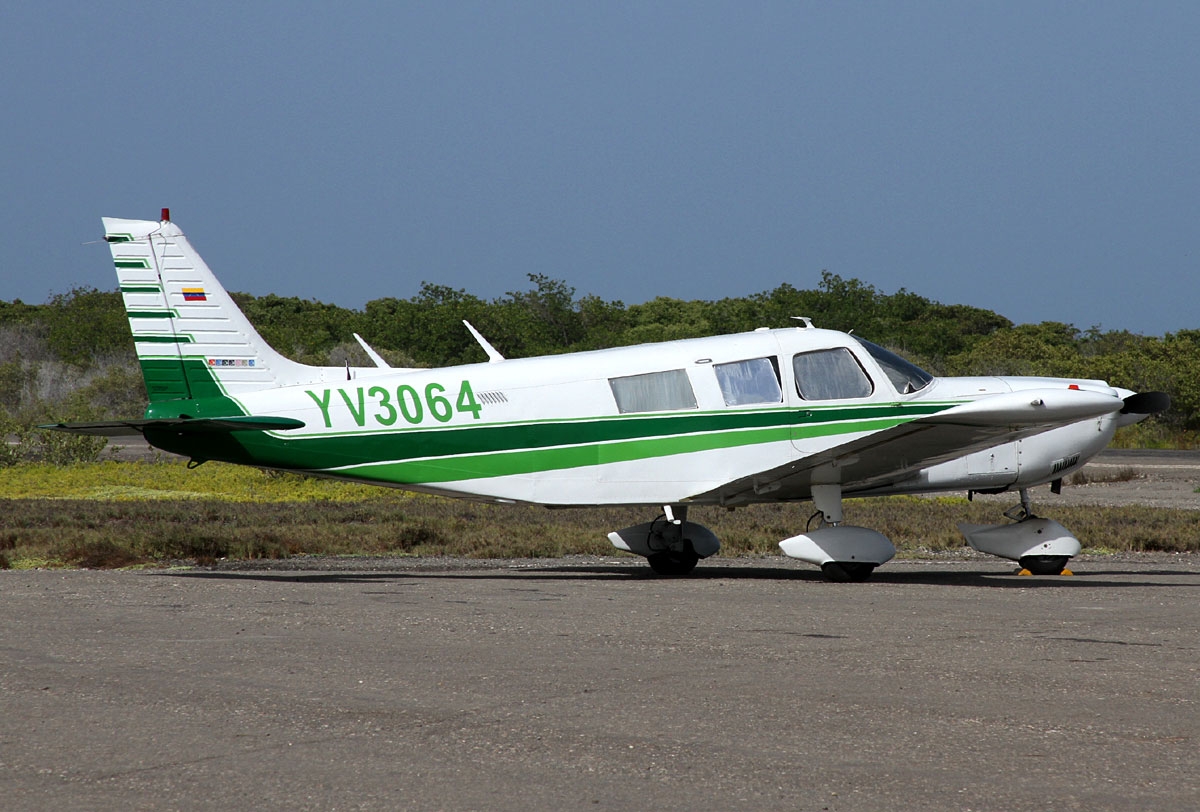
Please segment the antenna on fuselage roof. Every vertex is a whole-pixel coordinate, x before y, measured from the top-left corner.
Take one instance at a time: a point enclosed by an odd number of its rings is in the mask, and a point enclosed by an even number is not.
[[[503,356],[482,336],[474,326],[464,319],[463,323],[487,355],[490,363],[495,363],[505,360]]]
[[[382,356],[371,347],[367,343],[358,333],[352,333],[353,336],[377,368],[386,369],[390,369],[391,367]]]
[[[792,316],[791,319],[803,322],[803,328],[808,329],[814,326],[811,318],[804,316]]]

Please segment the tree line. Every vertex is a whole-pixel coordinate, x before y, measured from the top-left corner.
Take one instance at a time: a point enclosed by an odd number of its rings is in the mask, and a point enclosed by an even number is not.
[[[580,296],[564,281],[531,273],[529,289],[486,300],[461,289],[425,282],[414,297],[373,299],[360,310],[293,297],[232,295],[265,339],[281,353],[305,363],[366,365],[370,363],[351,335],[357,332],[395,366],[439,366],[484,361],[486,356],[461,323],[468,319],[505,357],[525,357],[786,326],[797,316],[810,317],[816,326],[853,332],[890,348],[938,375],[1041,375],[1098,378],[1132,390],[1166,390],[1173,399],[1172,411],[1134,429],[1133,444],[1193,446],[1200,435],[1200,330],[1185,330],[1160,336],[1088,329],[1057,322],[1017,325],[995,312],[970,306],[942,304],[904,289],[888,295],[861,281],[825,272],[815,290],[786,285],[745,297],[690,301],[663,296],[632,306],[591,295]],[[29,428],[41,422],[138,416],[145,407],[145,394],[119,292],[81,287],[37,305],[0,301],[0,430],[24,442],[0,448],[0,465],[23,454],[51,458],[89,453],[88,438],[44,439]]]

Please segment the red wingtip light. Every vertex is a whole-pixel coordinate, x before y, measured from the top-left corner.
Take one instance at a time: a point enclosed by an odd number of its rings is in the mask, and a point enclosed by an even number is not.
[[[162,222],[170,222],[170,212],[169,208],[165,207],[161,209],[161,218],[160,218]]]

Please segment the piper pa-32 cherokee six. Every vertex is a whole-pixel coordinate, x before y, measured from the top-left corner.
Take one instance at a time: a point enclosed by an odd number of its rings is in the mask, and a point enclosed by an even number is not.
[[[763,502],[814,502],[817,527],[779,542],[784,554],[818,565],[833,580],[861,580],[894,556],[895,546],[880,532],[843,523],[843,497],[964,490],[975,492],[1019,491],[1021,505],[1005,514],[1015,521],[995,526],[959,526],[972,548],[1016,561],[1035,574],[1060,574],[1081,543],[1057,521],[1033,516],[1027,488],[1060,481],[1109,444],[1115,430],[1168,407],[1167,395],[1112,388],[1103,381],[1028,377],[935,377],[883,348],[849,334],[813,327],[806,318],[794,327],[544,357],[506,359],[468,324],[490,361],[437,369],[394,369],[359,338],[375,367],[313,367],[287,360],[263,341],[164,209],[161,222],[103,218],[150,401],[143,419],[53,426],[68,431],[111,436],[142,434],[151,445],[201,461],[212,460],[347,479],[474,500],[559,506],[661,506],[660,518],[608,534],[615,547],[643,556],[660,575],[684,575],[720,547],[715,534],[687,518],[690,505],[740,506]]]

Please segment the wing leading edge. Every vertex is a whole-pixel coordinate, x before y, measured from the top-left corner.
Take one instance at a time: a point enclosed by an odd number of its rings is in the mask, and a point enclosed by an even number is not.
[[[1126,405],[1119,397],[1085,390],[1053,389],[1031,389],[982,398],[864,436],[777,467],[735,480],[693,498],[699,500],[718,498],[722,503],[734,504],[754,501],[808,499],[814,484],[841,484],[844,493],[869,490],[904,480],[924,468],[991,447],[1119,411]]]

